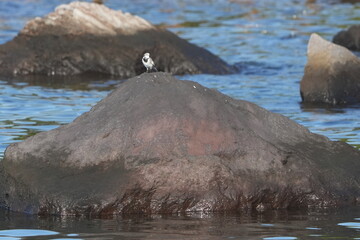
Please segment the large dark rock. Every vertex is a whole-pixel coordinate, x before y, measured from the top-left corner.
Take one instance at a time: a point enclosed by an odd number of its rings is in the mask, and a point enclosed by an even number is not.
[[[22,31],[11,41],[0,46],[0,75],[27,75],[31,74],[54,75],[69,75],[91,73],[118,75],[123,78],[131,77],[146,71],[142,65],[141,59],[144,52],[149,52],[160,70],[177,74],[187,74],[200,73],[221,74],[230,73],[233,69],[222,60],[208,51],[189,42],[164,29],[158,28],[140,17],[118,11],[111,10],[105,6],[94,3],[80,2],[74,2],[67,5],[62,5],[56,8],[55,12],[51,13],[43,18],[36,18],[28,22]]]
[[[343,46],[353,51],[360,51],[360,25],[353,25],[355,26],[351,26],[349,29],[341,31],[335,35],[333,39],[333,43]]]
[[[295,207],[330,206],[355,203],[360,194],[360,152],[345,143],[331,141],[325,137],[311,133],[304,127],[281,115],[270,112],[252,103],[233,99],[214,90],[206,88],[194,82],[178,80],[168,74],[161,72],[141,75],[126,81],[89,111],[68,124],[47,132],[42,132],[22,142],[12,144],[6,149],[4,159],[0,163],[6,177],[0,181],[7,182],[0,187],[0,202],[14,211],[48,214],[86,214],[143,213],[169,213],[189,211],[236,211],[242,209],[255,208],[259,210]]]
[[[302,100],[305,104],[307,102],[314,103],[322,103],[334,105],[339,104],[352,104],[360,102],[360,59],[344,47],[334,44],[325,40],[316,34],[312,34],[309,41],[307,54],[308,58],[305,68],[303,77],[300,84],[300,91]]]

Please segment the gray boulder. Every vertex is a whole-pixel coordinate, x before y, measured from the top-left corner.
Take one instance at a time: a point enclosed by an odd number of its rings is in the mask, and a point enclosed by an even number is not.
[[[331,141],[325,137],[309,132],[306,128],[283,116],[266,110],[250,102],[234,99],[190,81],[181,81],[166,73],[159,72],[140,75],[126,81],[91,109],[70,123],[53,130],[40,133],[21,142],[12,144],[6,149],[4,159],[0,163],[0,169],[3,173],[0,178],[0,202],[6,207],[15,211],[39,214],[87,215],[173,213],[192,211],[238,211],[244,209],[256,209],[260,211],[268,209],[328,207],[355,203],[360,195],[360,152],[345,143]]]
[[[352,104],[360,102],[360,59],[347,49],[343,47],[327,41],[316,34],[312,34],[309,41],[307,54],[308,58],[300,85],[300,91],[302,100],[305,104],[306,102],[315,103],[324,103],[333,105],[340,104]]]
[[[351,26],[349,29],[341,31],[335,35],[333,39],[333,43],[343,46],[353,51],[360,51],[360,25],[353,25],[355,26]]]
[[[142,18],[130,14],[112,10],[103,5],[84,2],[73,2],[66,5],[60,5],[55,11],[42,18],[38,17],[28,22],[22,31],[12,40],[0,46],[0,75],[30,75],[34,74],[51,75],[98,74],[116,75],[123,79],[143,73],[145,69],[141,62],[142,54],[149,52],[160,70],[177,74],[190,74],[199,73],[222,74],[233,72],[233,68],[218,57],[206,50],[182,39],[169,31],[157,27]]]

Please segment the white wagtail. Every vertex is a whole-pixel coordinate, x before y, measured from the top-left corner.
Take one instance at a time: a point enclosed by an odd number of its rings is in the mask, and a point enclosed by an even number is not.
[[[155,66],[155,65],[154,61],[150,58],[150,54],[149,53],[145,53],[142,59],[142,62],[145,67],[146,67],[147,71],[148,72],[153,70],[158,71]]]

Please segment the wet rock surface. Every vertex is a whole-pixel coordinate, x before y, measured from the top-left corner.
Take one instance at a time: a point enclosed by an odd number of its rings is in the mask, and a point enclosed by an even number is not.
[[[312,34],[308,44],[308,59],[305,67],[304,74],[300,84],[300,90],[302,101],[305,103],[323,103],[332,105],[343,104],[352,104],[360,102],[360,59],[344,47],[334,44],[325,40],[316,34]]]
[[[238,211],[244,209],[256,209],[260,211],[268,209],[291,208],[324,207],[355,203],[360,194],[360,152],[345,143],[331,141],[325,137],[311,133],[305,128],[284,116],[270,112],[252,103],[233,99],[214,90],[206,88],[194,82],[177,80],[169,74],[159,72],[140,75],[126,81],[91,109],[70,123],[53,130],[37,134],[22,142],[11,144],[6,150],[4,159],[0,163],[0,203],[11,210],[36,214],[86,215],[175,213],[190,211]]]
[[[142,55],[146,52],[150,52],[159,70],[179,74],[207,73],[214,74],[224,74],[233,72],[233,68],[218,57],[206,50],[178,37],[169,31],[157,27],[142,18],[130,14],[112,10],[103,5],[84,2],[75,2],[65,5],[61,5],[52,13],[42,18],[38,17],[28,22],[22,31],[12,40],[0,46],[0,75],[29,75],[33,74],[50,75],[97,74],[115,75],[124,78],[132,77],[145,71],[144,67],[141,62]]]

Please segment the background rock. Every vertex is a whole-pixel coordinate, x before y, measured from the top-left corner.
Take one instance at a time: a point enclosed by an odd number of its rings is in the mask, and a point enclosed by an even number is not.
[[[360,102],[360,60],[355,55],[345,48],[322,39],[318,34],[312,34],[309,41],[307,54],[308,56],[308,60],[305,67],[304,74],[300,84],[300,89],[301,97],[303,102],[334,104],[351,104]]]
[[[352,26],[347,30],[342,31],[336,34],[333,39],[333,43],[343,46],[353,51],[360,51],[360,25],[355,25],[353,26]]]
[[[89,73],[118,75],[122,78],[134,76],[147,70],[142,66],[141,60],[143,53],[149,52],[160,70],[177,74],[207,73],[216,74],[223,74],[232,72],[232,68],[222,60],[208,51],[183,40],[167,30],[156,27],[144,19],[130,14],[112,10],[103,5],[84,2],[74,2],[67,5],[61,5],[52,13],[42,18],[38,17],[28,22],[22,31],[11,41],[0,46],[0,75],[26,75],[31,74],[54,75],[68,75]]]
[[[260,210],[296,207],[300,208],[334,206],[354,203],[360,194],[360,152],[345,143],[331,141],[322,136],[310,133],[307,129],[281,115],[270,112],[252,103],[234,99],[190,81],[180,81],[168,74],[160,73],[142,74],[126,81],[89,111],[68,124],[47,132],[43,132],[18,143],[11,144],[6,150],[4,159],[0,163],[0,168],[3,172],[0,179],[1,186],[0,203],[15,211],[43,214],[93,214],[97,215],[139,213],[143,214],[194,211],[238,211],[242,209],[256,209]]]

